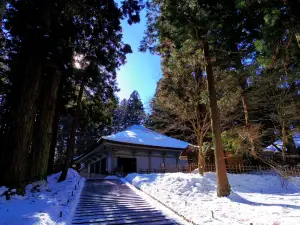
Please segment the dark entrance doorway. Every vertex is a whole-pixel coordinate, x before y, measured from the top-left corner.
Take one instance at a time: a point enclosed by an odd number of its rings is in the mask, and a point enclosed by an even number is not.
[[[136,158],[126,158],[118,157],[118,170],[123,172],[124,173],[133,173],[137,172],[136,165]]]
[[[100,173],[103,174],[107,174],[106,167],[106,158],[102,158],[104,159],[101,159],[101,169]]]
[[[99,174],[100,172],[100,168],[99,161],[95,163],[94,164],[94,172],[95,174]]]

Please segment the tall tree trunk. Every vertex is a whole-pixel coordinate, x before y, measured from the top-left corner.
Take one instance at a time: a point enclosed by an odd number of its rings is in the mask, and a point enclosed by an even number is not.
[[[64,167],[58,181],[60,182],[65,180],[67,176],[68,170],[71,164],[72,160],[73,153],[75,144],[75,139],[76,131],[78,126],[79,114],[81,107],[81,100],[83,95],[84,87],[84,81],[82,81],[78,97],[77,101],[77,105],[74,113],[74,117],[72,127],[70,136],[69,141],[67,147],[65,163]]]
[[[53,122],[55,115],[55,109],[59,85],[61,80],[61,72],[54,68],[50,68],[50,74],[45,78],[43,86],[43,91],[44,93],[40,102],[41,107],[38,119],[36,123],[34,134],[34,139],[32,144],[32,148],[30,156],[30,161],[32,166],[29,169],[29,177],[31,181],[45,178],[47,175],[47,169],[50,149],[53,132]]]
[[[203,130],[204,123],[206,112],[207,109],[205,105],[199,102],[197,104],[196,111],[196,115],[198,123],[195,127],[196,127],[195,131],[198,141],[199,150],[198,151],[198,166],[199,174],[203,176],[204,174],[204,167],[205,161],[203,153],[203,138],[204,138],[201,131]],[[203,86],[203,75],[201,70],[199,70],[198,72],[197,70],[195,77],[197,92],[199,95],[201,94],[201,90]]]
[[[5,121],[6,114],[7,114],[5,110],[5,104],[6,100],[5,102],[6,97],[7,96],[3,95],[1,97],[0,109],[1,107],[1,119],[0,123],[1,121],[0,130],[0,145],[2,142],[3,138],[2,138],[4,134],[5,126],[6,126]]]
[[[198,154],[198,165],[199,173],[202,177],[204,175],[204,171],[205,161],[203,151],[203,137],[199,137],[198,140],[199,149]]]
[[[242,103],[244,112],[245,124],[245,126],[248,126],[249,122],[249,115],[248,110],[246,97],[244,93],[244,88],[243,90],[242,99]]]
[[[2,32],[3,18],[4,15],[7,2],[6,0],[2,0],[1,2],[0,0],[0,21],[1,35],[1,39],[2,37]]]
[[[285,122],[283,118],[282,121],[282,159],[284,164],[286,164],[286,153],[287,137],[285,127]]]
[[[49,154],[47,174],[49,175],[53,173],[54,171],[55,153],[56,153],[57,139],[58,134],[59,124],[61,113],[62,106],[61,105],[62,99],[63,83],[64,85],[63,79],[65,79],[65,77],[62,77],[61,80],[59,87],[57,98],[55,109],[55,117],[53,121],[52,128],[53,132],[50,149],[50,153]]]
[[[48,162],[47,173],[49,175],[53,173],[54,165],[55,152],[56,148],[58,131],[59,126],[60,114],[60,97],[62,86],[63,85],[60,85],[60,89],[58,93],[58,97],[57,102],[55,108],[55,117],[53,121],[52,128],[52,133],[53,131],[52,137],[49,156]]]
[[[2,176],[0,176],[0,185],[12,186],[23,188],[26,181],[27,163],[27,159],[32,138],[33,128],[37,111],[37,101],[39,96],[39,92],[42,74],[41,68],[42,63],[38,57],[31,56],[28,61],[24,83],[21,90],[18,102],[18,107],[13,113],[11,117],[11,124],[8,132],[6,138],[4,150],[4,155],[1,160],[2,170]]]
[[[289,126],[286,126],[285,130],[286,128],[287,140],[287,152],[292,155],[294,155],[298,154],[297,149],[293,136],[293,134]]]
[[[230,195],[230,187],[227,176],[226,167],[223,149],[222,145],[220,125],[220,117],[218,108],[217,103],[216,93],[213,74],[212,66],[209,51],[209,46],[206,41],[202,41],[205,60],[205,67],[207,79],[209,99],[210,103],[211,119],[212,134],[214,146],[215,160],[216,169],[217,183],[217,194],[219,197],[226,196]]]

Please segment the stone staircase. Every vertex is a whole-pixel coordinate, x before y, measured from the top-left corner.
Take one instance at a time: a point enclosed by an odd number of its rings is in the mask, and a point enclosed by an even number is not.
[[[153,207],[152,206],[119,180],[87,180],[84,188],[81,194],[80,199],[73,217],[72,224],[90,224],[113,225],[129,224],[134,225],[140,224],[147,225],[169,225],[178,224]]]

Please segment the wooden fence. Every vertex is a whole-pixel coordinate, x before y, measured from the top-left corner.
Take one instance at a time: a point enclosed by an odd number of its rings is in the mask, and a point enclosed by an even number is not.
[[[233,174],[243,174],[241,173],[250,174],[271,174],[278,173],[284,176],[300,176],[300,167],[294,166],[296,167],[283,167],[277,168],[275,169],[268,166],[260,166],[262,165],[256,166],[234,165],[227,165],[227,172]],[[190,173],[198,170],[198,165],[196,164],[190,164],[186,166],[175,167],[177,166],[169,166],[165,168],[162,168],[154,170],[140,170],[137,172],[142,173],[170,173],[177,172]],[[206,164],[204,167],[204,172],[215,172],[216,170],[215,165]]]

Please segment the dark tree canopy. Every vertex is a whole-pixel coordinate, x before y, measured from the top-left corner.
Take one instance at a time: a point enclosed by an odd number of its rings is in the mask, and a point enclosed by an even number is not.
[[[27,182],[45,177],[54,167],[54,162],[61,162],[67,169],[71,162],[75,147],[77,154],[88,148],[101,135],[108,134],[111,130],[113,112],[116,106],[116,70],[125,63],[126,55],[133,52],[128,44],[122,42],[122,33],[121,20],[127,18],[129,25],[140,21],[139,13],[142,7],[141,3],[136,0],[122,1],[119,6],[114,0],[98,1],[91,0],[83,2],[75,0],[57,1],[48,0],[44,1],[26,0],[24,1],[9,1],[3,19],[5,28],[4,33],[5,42],[1,51],[1,110],[0,138],[1,144],[0,167],[4,172],[0,179],[0,185],[22,188]]]

